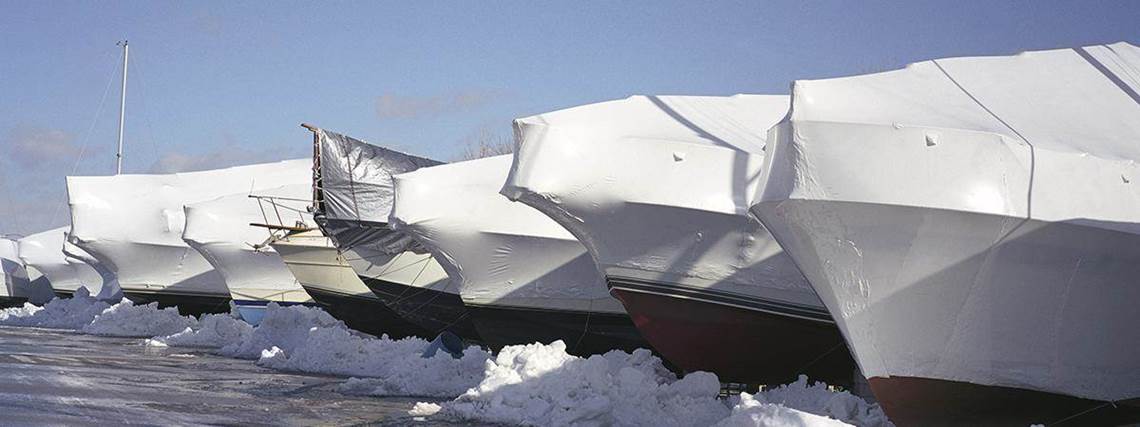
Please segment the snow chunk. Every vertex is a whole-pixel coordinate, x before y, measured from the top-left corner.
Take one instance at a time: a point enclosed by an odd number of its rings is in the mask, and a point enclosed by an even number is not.
[[[186,329],[198,323],[192,316],[183,316],[178,313],[177,308],[171,307],[158,310],[158,303],[154,302],[140,306],[135,306],[130,300],[124,299],[122,301],[106,309],[80,330],[83,332],[94,335],[125,337],[152,337],[158,335],[168,335]]]
[[[0,325],[38,327],[60,329],[78,330],[91,323],[93,319],[111,306],[106,302],[100,301],[90,296],[86,288],[80,287],[75,292],[72,298],[64,299],[56,298],[50,301],[41,308],[26,304],[22,307],[6,309],[0,315]]]
[[[583,359],[565,353],[566,345],[560,340],[549,345],[535,344],[505,347],[494,360],[487,360],[484,381],[455,400],[443,405],[442,415],[455,418],[498,423],[534,425],[565,425],[574,424],[619,425],[702,426],[710,425],[730,414],[727,405],[715,399],[720,387],[715,375],[702,372],[693,373],[679,380],[649,350],[641,349],[628,353],[617,350]]]
[[[827,427],[848,426],[849,424],[830,418],[790,408],[777,404],[765,403],[746,393],[741,393],[739,403],[733,408],[730,416],[716,424],[716,427],[741,427],[758,426],[781,427]]]
[[[254,329],[250,324],[239,319],[232,314],[209,314],[202,316],[196,328],[188,327],[181,331],[172,335],[157,337],[147,342],[149,346],[153,341],[156,346],[168,346],[214,348],[224,347],[230,345],[237,345],[250,339]]]
[[[430,342],[412,337],[395,340],[360,335],[339,324],[334,327],[320,327],[309,330],[307,335],[291,349],[263,353],[257,364],[274,369],[371,378],[352,378],[339,388],[344,393],[384,396],[402,395],[454,397],[480,382],[483,376],[483,367],[490,354],[476,347],[467,347],[459,360],[444,351],[430,357],[421,357]]]
[[[417,402],[412,409],[408,411],[408,414],[412,416],[417,416],[421,417],[434,415],[442,409],[441,405],[433,403],[421,402]]]
[[[878,405],[868,403],[862,399],[847,392],[833,392],[829,390],[827,384],[820,382],[808,385],[808,377],[801,375],[796,382],[758,393],[749,398],[761,403],[777,404],[809,413],[832,418],[848,423],[860,426],[891,426],[886,416]],[[746,404],[742,393],[741,404]]]
[[[347,329],[342,322],[334,318],[319,308],[312,308],[299,305],[283,307],[271,302],[267,307],[265,316],[248,337],[237,342],[233,342],[224,346],[219,350],[219,354],[230,357],[250,359],[258,359],[263,351],[275,346],[288,353],[306,341],[311,329],[318,328],[338,327]]]

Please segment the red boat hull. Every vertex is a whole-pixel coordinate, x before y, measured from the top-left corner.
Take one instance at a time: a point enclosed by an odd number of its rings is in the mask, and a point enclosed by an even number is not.
[[[802,373],[811,379],[849,387],[853,384],[856,366],[836,325],[828,320],[808,319],[728,305],[716,295],[672,285],[608,278],[611,293],[621,301],[643,337],[669,361],[686,371],[709,371],[717,374],[722,381],[756,384],[782,384],[793,381]]]
[[[868,380],[874,395],[892,422],[898,426],[969,425],[1000,425],[1023,426],[1033,424],[1060,425],[1130,425],[1140,422],[1140,399],[1112,403],[1050,393],[1006,387],[988,386],[963,382],[909,377],[873,377]]]

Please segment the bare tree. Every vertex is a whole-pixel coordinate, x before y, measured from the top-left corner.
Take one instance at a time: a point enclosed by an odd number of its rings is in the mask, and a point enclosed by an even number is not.
[[[470,160],[513,153],[514,149],[513,136],[496,133],[488,129],[481,129],[478,133],[473,136],[468,138],[464,145],[463,151],[459,155],[457,160]]]

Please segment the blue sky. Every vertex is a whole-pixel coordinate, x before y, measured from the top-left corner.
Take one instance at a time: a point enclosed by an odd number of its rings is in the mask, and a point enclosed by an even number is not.
[[[833,77],[895,69],[914,61],[951,56],[1012,54],[1020,51],[1124,41],[1140,44],[1140,1],[761,2],[414,2],[177,2],[143,1],[92,2],[0,0],[0,233],[28,233],[67,223],[63,176],[70,174],[111,174],[117,126],[119,39],[131,40],[131,78],[128,90],[125,173],[191,170],[306,156],[310,136],[297,124],[308,122],[376,143],[443,160],[453,160],[467,142],[483,134],[509,135],[511,118],[637,94],[682,94],[787,93],[791,80]]]

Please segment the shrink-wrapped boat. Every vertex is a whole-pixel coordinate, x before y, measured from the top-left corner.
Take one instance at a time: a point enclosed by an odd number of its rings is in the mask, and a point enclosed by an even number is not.
[[[51,288],[55,295],[62,298],[71,297],[78,288],[85,287],[90,295],[95,296],[100,294],[103,282],[97,271],[89,264],[73,259],[68,259],[64,252],[64,246],[69,227],[60,227],[23,237],[19,241],[19,256],[26,266],[33,268],[40,273],[41,277],[32,279],[33,286],[37,286],[37,281],[41,281]]]
[[[793,83],[791,114],[771,130],[760,196],[752,209],[801,268],[837,322],[874,393],[892,420],[901,425],[956,423],[1132,423],[1140,420],[1140,284],[1140,73],[1140,48],[1126,43],[1022,53],[1015,56],[941,59],[911,64],[905,69],[861,76]]]
[[[392,175],[442,163],[377,146],[343,135],[310,126],[314,134],[315,186],[314,203],[314,216],[323,233],[330,238],[360,278],[384,304],[397,314],[418,326],[418,331],[392,331],[398,335],[426,330],[431,337],[448,330],[464,338],[475,338],[476,333],[459,296],[458,288],[435,259],[424,248],[416,246],[411,236],[389,229],[388,222],[393,196]]]
[[[748,215],[764,155],[765,131],[787,112],[787,96],[738,95],[729,97],[674,96],[640,96],[577,107],[515,120],[517,147],[514,164],[502,193],[542,211],[577,236],[602,270],[612,293],[620,299],[645,338],[670,361],[687,371],[713,371],[726,381],[776,384],[794,380],[799,372],[834,383],[850,384],[855,370],[834,322],[795,265],[760,223]]]
[[[308,177],[308,160],[285,161],[195,172],[155,175],[131,175],[67,177],[67,181],[72,227],[69,240],[93,256],[114,273],[124,295],[137,303],[158,302],[161,307],[177,306],[182,314],[199,314],[207,312],[225,312],[229,310],[230,295],[222,275],[181,239],[185,222],[184,205],[208,200],[232,193],[278,187],[281,182],[294,182],[298,173]]]
[[[303,200],[309,195],[311,188],[308,166],[298,163],[299,173],[288,176],[295,182],[278,182],[290,185],[257,191],[256,198],[247,193],[233,194],[206,201],[185,205],[186,223],[182,239],[203,256],[222,277],[233,301],[245,321],[256,325],[264,315],[269,302],[283,306],[314,303],[311,298],[288,269],[280,256],[268,243],[274,236],[268,225],[288,222],[312,223],[312,218],[305,210],[307,203]]]
[[[17,307],[29,302],[34,304],[41,305],[51,300],[54,296],[50,286],[45,279],[33,281],[29,276],[29,270],[20,258],[18,241],[7,237],[0,237],[0,307]],[[33,269],[31,275],[37,278],[42,274]]]
[[[526,205],[511,202],[499,193],[511,166],[511,156],[506,155],[424,168],[395,176],[396,197],[391,216],[391,227],[412,236],[432,253],[452,279],[458,281],[461,297],[482,340],[496,350],[507,345],[563,340],[572,354],[584,355],[604,353],[613,349],[631,350],[647,346],[618,300],[608,294],[603,277],[581,243],[554,221]]]

